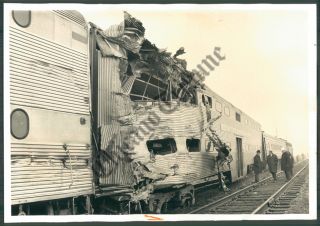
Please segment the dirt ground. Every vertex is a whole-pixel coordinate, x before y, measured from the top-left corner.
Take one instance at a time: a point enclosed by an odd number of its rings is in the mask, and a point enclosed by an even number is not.
[[[308,214],[309,212],[309,184],[307,179],[306,181],[302,187],[301,188],[300,193],[298,197],[292,201],[291,206],[291,207],[288,211],[289,214]]]

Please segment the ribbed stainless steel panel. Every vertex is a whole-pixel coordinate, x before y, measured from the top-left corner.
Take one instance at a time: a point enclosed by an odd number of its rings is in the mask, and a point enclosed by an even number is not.
[[[155,103],[151,106],[149,106],[149,110],[141,113],[137,115],[137,126],[141,126],[142,124],[146,124],[152,126],[153,132],[155,137],[158,137],[158,139],[165,138],[171,135],[171,137],[187,137],[200,138],[201,134],[201,130],[204,128],[205,113],[205,108],[197,106],[181,103],[172,113],[168,113],[168,111],[162,110],[168,108],[167,106],[159,107],[158,103]],[[150,117],[150,115],[156,115],[159,119],[159,123],[154,123],[154,117]]]
[[[128,115],[131,113],[131,104],[130,100],[128,96],[121,95],[122,91],[121,87],[120,74],[119,64],[122,63],[120,59],[112,57],[102,57],[100,52],[98,52],[98,108],[98,126],[106,125],[110,125],[114,123],[120,124],[117,121],[120,117]]]
[[[119,133],[119,135],[114,137],[113,143],[114,144],[110,146],[110,149],[105,150],[107,151],[102,151],[102,155],[105,155],[103,164],[104,172],[103,170],[101,177],[100,175],[99,181],[101,185],[131,185],[134,181],[133,174],[131,166],[130,159],[125,158],[123,154],[120,149],[120,148],[122,144],[122,140]]]
[[[23,144],[13,143],[11,148],[11,192],[12,204],[26,203],[54,199],[84,195],[93,193],[92,174],[90,159],[91,155],[91,151],[88,146],[80,145],[67,145],[67,152],[62,145],[34,144]]]
[[[16,104],[24,106],[28,106],[71,113],[82,114],[88,115],[89,109],[88,63],[87,56],[76,51],[62,46],[25,32],[14,28],[10,28],[10,100],[12,104]]]
[[[30,121],[30,130],[28,135],[24,140],[11,139],[11,199],[13,205],[17,204],[51,200],[90,194],[93,194],[93,179],[91,161],[89,108],[89,67],[88,56],[85,52],[85,42],[82,49],[76,45],[67,47],[48,39],[43,38],[41,32],[25,32],[29,29],[10,27],[9,38],[10,103],[12,109],[23,108],[28,113]],[[80,24],[83,22],[68,18]],[[81,119],[85,119],[86,123],[80,123]],[[75,26],[80,29],[78,25]]]
[[[122,91],[121,85],[119,64],[121,63],[121,59],[113,57],[103,57],[99,51],[98,54],[98,127],[107,128],[115,127],[120,128],[120,124],[118,121],[119,117],[125,116],[131,114],[131,102],[128,96],[121,95]],[[121,133],[116,133],[112,140],[113,144],[108,145],[108,149],[102,151],[101,155],[103,159],[103,171],[100,177],[100,184],[106,184],[127,185],[133,183],[133,176],[130,162],[126,159],[121,158],[122,154],[120,148],[123,144],[122,140]],[[108,136],[111,134],[105,131],[100,139],[103,141],[108,141],[111,143],[111,138],[102,136]]]
[[[128,115],[131,111],[131,106],[129,97],[121,95],[122,91],[121,87],[120,74],[119,64],[121,63],[121,59],[113,57],[102,57],[100,52],[98,52],[98,115],[98,126],[106,125],[111,124],[116,121],[119,117]]]

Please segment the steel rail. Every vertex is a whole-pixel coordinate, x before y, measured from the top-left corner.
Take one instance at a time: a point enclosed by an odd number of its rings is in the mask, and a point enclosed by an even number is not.
[[[251,214],[257,214],[262,213],[269,208],[270,204],[280,196],[283,192],[287,190],[287,188],[295,182],[295,178],[297,178],[303,170],[305,170],[308,165],[307,163],[300,171],[295,174],[293,178],[292,178],[279,189],[263,203],[252,212]]]
[[[242,193],[258,186],[271,179],[272,179],[272,176],[270,176],[258,182],[252,184],[235,192],[220,199],[207,204],[189,212],[187,213],[190,214],[194,214],[199,212],[209,207],[216,206],[220,205],[228,201],[233,198]],[[283,174],[283,171],[281,171],[276,174],[278,175]],[[299,165],[308,160],[304,160],[306,161],[303,161],[296,165]],[[304,169],[308,164],[302,168]],[[300,172],[301,171],[297,172],[300,173]],[[296,173],[295,177],[297,175]]]

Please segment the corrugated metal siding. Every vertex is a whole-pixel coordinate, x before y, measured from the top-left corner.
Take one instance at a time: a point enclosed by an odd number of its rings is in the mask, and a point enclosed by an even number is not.
[[[137,124],[138,126],[142,124],[141,122],[152,126],[154,130],[154,136],[159,138],[157,139],[165,138],[169,136],[173,137],[187,137],[200,138],[202,130],[204,126],[205,114],[205,109],[198,106],[188,105],[182,103],[171,113],[167,113],[160,108],[156,102],[153,106],[149,107],[152,108],[143,114],[137,114]],[[154,118],[148,116],[152,114],[159,116],[159,123],[157,124],[153,123]],[[167,106],[163,109],[168,108]]]
[[[31,120],[37,117],[44,118],[42,126],[38,126],[34,119],[30,121],[31,132],[25,140],[17,140],[12,137],[11,146],[11,195],[12,205],[16,204],[50,200],[89,194],[93,194],[93,179],[91,165],[91,148],[86,144],[90,143],[90,135],[85,128],[81,128],[81,134],[87,134],[83,139],[70,139],[54,134],[50,136],[40,136],[42,143],[38,143],[37,133],[42,135],[61,130],[61,124],[64,120],[66,126],[71,125],[76,129],[85,126],[80,124],[78,114],[89,116],[89,90],[88,59],[87,55],[32,34],[10,26],[9,36],[10,76],[10,101],[12,108],[21,107],[27,109]],[[67,139],[67,152],[63,145]],[[52,121],[56,121],[56,125],[51,125]],[[76,118],[77,121],[68,121]],[[46,120],[51,120],[49,124]]]
[[[128,129],[123,129],[126,130],[118,134],[114,134],[112,138],[112,142],[110,142],[108,147],[105,151],[101,151],[100,157],[103,162],[103,170],[102,174],[99,179],[100,185],[131,185],[133,182],[133,173],[131,165],[131,161],[126,154],[123,154],[121,148],[123,144],[125,135]]]
[[[10,28],[10,100],[12,104],[16,104],[24,106],[32,106],[40,108],[79,114],[88,114],[89,109],[88,82],[88,71],[87,56],[71,49],[67,48],[33,35],[14,28]]]
[[[103,172],[99,179],[101,185],[107,185],[105,184],[125,185],[131,184],[133,180],[130,160],[122,158],[121,147],[123,143],[119,127],[121,131],[121,124],[116,120],[120,117],[128,115],[131,113],[131,107],[130,100],[128,96],[121,95],[122,91],[120,77],[120,69],[121,59],[113,57],[103,57],[99,51],[98,54],[98,125],[101,129],[101,146],[102,150],[100,156],[103,166]],[[112,128],[118,128],[114,131]],[[110,130],[106,128],[111,128]]]
[[[118,94],[122,93],[120,77],[119,72],[119,65],[122,61],[118,58],[110,57],[102,57],[100,52],[98,52],[98,127],[104,125],[111,124],[116,121],[118,117],[125,116],[131,113],[131,106],[129,106],[130,102],[129,98]]]
[[[101,149],[106,151],[107,147],[114,136],[118,136],[120,132],[120,127],[118,123],[116,123],[112,124],[102,125],[101,130]]]
[[[12,143],[11,148],[11,193],[12,205],[22,203],[41,201],[89,194],[93,194],[92,173],[90,162],[91,152],[87,146],[81,145],[69,145],[67,148],[70,154],[67,153],[61,145],[35,144],[22,144]]]

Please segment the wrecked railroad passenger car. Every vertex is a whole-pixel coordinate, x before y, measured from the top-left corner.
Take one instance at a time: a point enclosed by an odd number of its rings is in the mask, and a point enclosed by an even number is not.
[[[208,106],[202,104],[201,97],[203,90],[202,84],[192,83],[194,75],[186,69],[185,61],[171,57],[170,53],[160,50],[143,37],[144,32],[143,27],[133,28],[128,20],[136,20],[128,15],[123,24],[113,26],[104,32],[91,23],[90,38],[91,72],[92,85],[93,139],[97,141],[94,147],[95,153],[93,168],[96,174],[96,184],[100,185],[97,192],[98,196],[127,195],[129,200],[144,201],[148,204],[156,201],[161,203],[154,208],[149,206],[152,210],[160,211],[162,204],[169,201],[175,194],[169,193],[158,198],[156,194],[164,189],[176,187],[184,188],[185,193],[179,196],[188,196],[194,203],[194,186],[205,182],[217,180],[219,172],[230,172],[229,166],[219,168],[217,162],[219,147],[225,145],[226,157],[231,150],[215,136],[219,143],[214,141],[212,145],[216,151],[206,151],[205,143],[209,129],[217,116],[212,112],[208,112]],[[186,84],[190,86],[185,89]],[[228,161],[219,161],[224,163]]]
[[[195,201],[194,193],[197,188],[218,182],[223,189],[227,189],[225,184],[246,176],[256,149],[266,150],[260,124],[202,84],[197,76],[186,69],[186,61],[177,57],[185,51],[181,47],[174,55],[158,48],[144,37],[145,30],[141,22],[125,12],[123,22],[104,31],[92,23],[87,24],[82,15],[75,11],[14,11],[10,20],[10,95],[11,117],[11,191],[12,215],[40,215],[79,214],[130,213],[136,209],[143,212],[165,212],[169,202],[181,206],[192,205]],[[287,146],[292,150],[292,146],[287,142]]]

